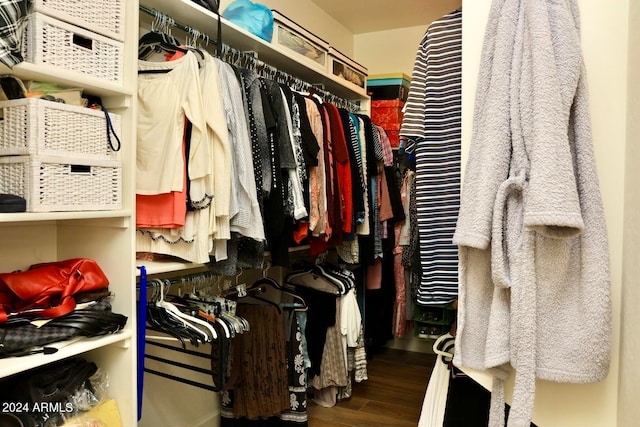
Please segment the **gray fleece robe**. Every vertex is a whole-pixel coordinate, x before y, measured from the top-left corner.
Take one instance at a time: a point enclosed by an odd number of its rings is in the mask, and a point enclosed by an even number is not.
[[[460,268],[458,327],[454,365],[482,370],[490,369],[495,373],[489,426],[504,426],[504,381],[511,367],[515,370],[515,385],[508,427],[528,426],[532,416],[536,378],[559,382],[584,383],[601,381],[608,373],[611,326],[610,285],[607,235],[592,146],[585,70],[580,47],[579,20],[576,0],[493,0],[485,36],[475,105],[473,134],[461,197],[461,206],[454,241],[459,246]]]

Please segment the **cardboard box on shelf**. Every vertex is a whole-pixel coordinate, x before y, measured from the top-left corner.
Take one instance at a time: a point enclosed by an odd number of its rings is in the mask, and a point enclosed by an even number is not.
[[[397,100],[406,101],[408,95],[410,84],[410,77],[403,73],[393,73],[389,74],[379,74],[369,76],[367,80],[367,92],[372,100]]]
[[[349,82],[361,88],[366,88],[368,69],[342,53],[333,47],[329,47],[329,65],[328,72]]]
[[[282,46],[303,57],[305,61],[311,61],[310,64],[323,70],[327,68],[327,57],[329,50],[329,44],[325,41],[288,18],[276,10],[272,10],[274,18],[274,34],[272,43]]]
[[[373,100],[371,103],[371,118],[373,122],[382,126],[401,124],[403,119],[402,109],[405,103],[400,100]]]

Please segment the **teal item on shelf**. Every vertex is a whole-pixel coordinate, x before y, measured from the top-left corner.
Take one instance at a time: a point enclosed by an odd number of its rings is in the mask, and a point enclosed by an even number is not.
[[[385,78],[375,79],[367,78],[367,87],[374,86],[379,86],[400,85],[409,86],[410,82],[401,78]]]
[[[254,3],[248,0],[235,0],[223,11],[222,16],[230,21],[253,34],[271,43],[273,34],[274,22],[273,15],[270,9],[264,5],[258,3]]]

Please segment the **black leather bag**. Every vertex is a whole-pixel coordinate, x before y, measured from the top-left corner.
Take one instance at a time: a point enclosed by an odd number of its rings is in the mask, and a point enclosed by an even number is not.
[[[12,194],[1,193],[0,196],[0,213],[5,213],[26,212],[26,200],[25,198]]]
[[[49,321],[46,325],[39,327],[34,326],[29,320],[22,319],[4,324],[0,327],[0,358],[14,356],[21,356],[39,353],[51,354],[58,350],[54,347],[47,347],[48,344],[66,340],[79,336],[99,336],[117,332],[123,328],[128,320],[126,316],[112,312],[109,297],[103,297],[89,308],[84,310],[76,310],[66,315]]]

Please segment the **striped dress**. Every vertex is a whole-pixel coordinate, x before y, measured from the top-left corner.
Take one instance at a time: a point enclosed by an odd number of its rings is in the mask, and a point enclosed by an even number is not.
[[[415,154],[416,168],[416,197],[421,275],[416,301],[421,305],[449,303],[457,297],[458,283],[458,257],[457,248],[452,242],[457,220],[460,201],[461,101],[462,11],[456,10],[433,22],[429,27],[418,49],[400,135],[407,139],[405,151]]]

